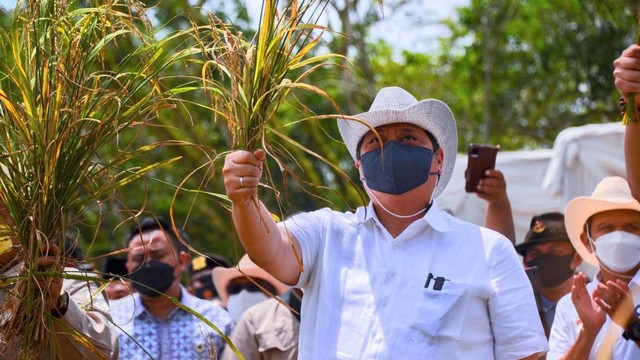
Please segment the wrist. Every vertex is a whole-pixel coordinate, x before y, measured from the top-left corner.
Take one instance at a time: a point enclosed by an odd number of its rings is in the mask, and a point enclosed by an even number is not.
[[[590,328],[585,328],[583,323],[583,327],[580,329],[579,334],[581,334],[583,338],[584,338],[591,342],[595,340],[601,328],[602,327],[597,327],[592,329]]]
[[[489,207],[497,209],[510,208],[510,202],[508,198],[504,198],[502,199],[498,199],[491,201],[487,202]]]
[[[623,331],[622,336],[625,340],[640,341],[640,322],[639,320],[635,320]]]

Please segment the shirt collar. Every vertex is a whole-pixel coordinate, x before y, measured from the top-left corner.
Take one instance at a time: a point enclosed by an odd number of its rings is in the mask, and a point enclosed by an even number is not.
[[[371,201],[370,201],[368,205],[366,207],[364,206],[358,207],[356,211],[356,217],[358,224],[360,224],[371,221],[378,222],[379,224],[379,221],[376,214]]]
[[[556,306],[557,302],[555,302],[549,299],[541,292],[540,293],[540,300],[542,309],[545,313]]]
[[[180,302],[188,308],[194,309],[196,308],[198,304],[196,303],[200,300],[197,296],[191,295],[181,284],[181,297]]]
[[[439,208],[436,200],[434,198],[432,205],[423,217],[417,221],[425,222],[438,232],[447,232],[451,230],[450,220],[446,217],[450,216]],[[373,221],[379,224],[381,224],[375,212],[372,202],[370,201],[366,207],[359,207],[356,211],[356,218],[359,224],[365,223],[369,221]]]
[[[453,230],[450,223],[451,219],[449,214],[439,208],[436,199],[434,199],[432,205],[425,215],[420,221],[424,221],[428,223],[433,229],[439,232],[447,232]]]
[[[136,291],[133,295],[134,309],[133,317],[136,318],[138,317],[145,312],[145,309],[143,304],[141,300],[140,294]]]
[[[140,294],[137,292],[133,294],[134,308],[134,312],[133,317],[138,317],[143,314],[147,314],[150,316],[154,316],[147,312],[145,307],[141,300]],[[195,303],[194,299],[195,297],[189,294],[187,290],[180,284],[180,302],[188,308],[195,308]],[[181,308],[178,306],[170,313],[173,314],[177,310]]]

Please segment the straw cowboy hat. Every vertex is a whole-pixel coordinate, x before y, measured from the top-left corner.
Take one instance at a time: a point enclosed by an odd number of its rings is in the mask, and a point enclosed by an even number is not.
[[[380,89],[368,111],[354,116],[370,126],[369,127],[355,120],[338,119],[338,127],[342,138],[353,159],[356,160],[356,152],[358,143],[370,129],[389,124],[400,123],[409,123],[421,127],[430,133],[436,140],[444,152],[443,172],[434,191],[434,198],[440,195],[447,185],[453,171],[457,153],[457,132],[455,120],[448,106],[440,100],[432,99],[418,100],[405,90],[399,87],[386,87]]]
[[[568,235],[574,247],[582,258],[588,263],[597,267],[599,263],[595,255],[582,242],[580,236],[588,219],[595,214],[607,211],[616,210],[632,210],[640,212],[640,203],[631,196],[630,188],[627,182],[624,178],[615,176],[605,178],[599,182],[590,197],[579,197],[575,198],[568,203],[565,210],[565,223]]]
[[[213,282],[219,295],[221,304],[226,305],[228,297],[227,287],[230,281],[236,278],[248,276],[252,278],[262,279],[272,284],[276,290],[277,294],[274,295],[283,295],[289,288],[288,286],[281,282],[251,261],[246,253],[235,267],[226,268],[221,266],[215,267],[212,271]]]

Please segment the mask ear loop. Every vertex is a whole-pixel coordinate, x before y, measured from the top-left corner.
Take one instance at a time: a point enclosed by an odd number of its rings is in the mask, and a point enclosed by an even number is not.
[[[374,195],[372,191],[370,191],[370,195],[380,206],[384,211],[393,216],[397,218],[403,219],[415,217],[416,216],[427,210],[427,208],[420,209],[420,210],[413,214],[407,215],[403,215],[397,214],[387,209],[378,198]]]
[[[438,183],[440,179],[440,172],[431,172],[427,175],[437,175],[437,181],[434,187],[434,191],[432,192],[430,200],[427,206],[413,214],[407,215],[403,215],[397,214],[387,209],[382,203],[375,195],[372,190],[369,193],[371,196],[385,212],[397,218],[403,219],[415,217],[423,212],[426,212],[430,207],[433,201],[433,197]],[[366,179],[363,175],[359,178],[366,184]]]

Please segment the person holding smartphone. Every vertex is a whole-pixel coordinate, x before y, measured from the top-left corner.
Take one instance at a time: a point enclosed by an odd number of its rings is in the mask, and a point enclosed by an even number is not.
[[[457,150],[457,131],[453,115],[447,104],[435,99],[418,100],[402,88],[388,87],[380,90],[368,111],[354,116],[362,121],[338,119],[338,127],[343,140],[358,169],[361,181],[371,201],[354,212],[340,212],[327,208],[299,214],[276,224],[267,208],[258,199],[258,189],[266,156],[264,150],[232,152],[226,156],[223,170],[226,193],[231,201],[234,226],[249,257],[259,266],[286,284],[303,289],[299,347],[299,359],[418,359],[432,355],[444,359],[534,359],[546,352],[548,347],[529,282],[511,242],[499,233],[455,218],[438,207],[437,199],[449,182],[454,166]]]
[[[495,169],[497,154],[499,150],[499,146],[495,146],[483,144],[470,144],[468,148],[468,155],[467,168],[465,171],[465,191],[469,193],[476,193],[477,196],[487,202],[487,208],[485,219],[484,226],[502,234],[510,240],[515,245],[516,238],[515,233],[515,228],[510,201],[507,194],[505,177],[501,171]]]
[[[605,177],[599,182],[590,196],[575,197],[567,205],[565,211],[565,224],[571,243],[584,261],[598,268],[598,272],[590,283],[582,272],[573,277],[571,294],[564,297],[558,302],[554,321],[549,338],[550,351],[546,359],[602,359],[633,360],[640,359],[640,255],[640,203],[632,197],[627,181],[621,177]]]
[[[500,233],[506,237],[515,245],[516,238],[515,231],[515,226],[510,201],[507,194],[507,185],[504,175],[500,170],[494,169],[488,169],[484,171],[484,176],[478,182],[476,195],[487,202],[487,209],[485,217],[484,226]]]

